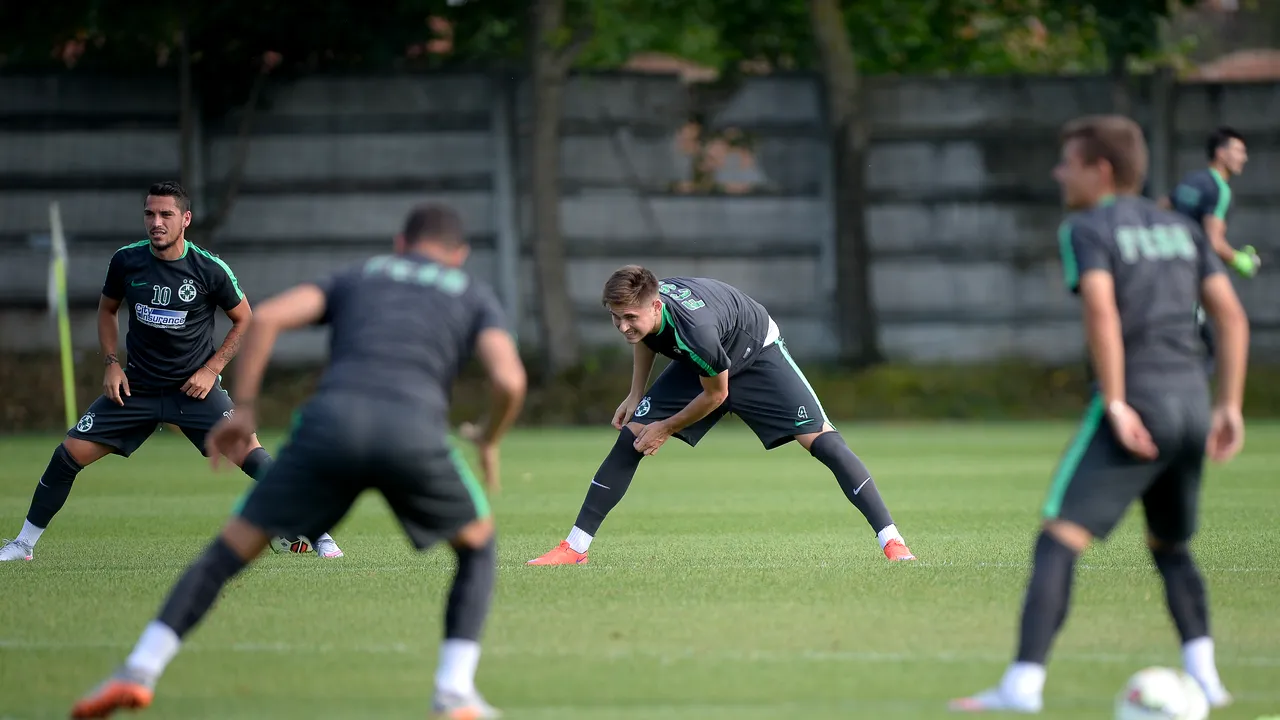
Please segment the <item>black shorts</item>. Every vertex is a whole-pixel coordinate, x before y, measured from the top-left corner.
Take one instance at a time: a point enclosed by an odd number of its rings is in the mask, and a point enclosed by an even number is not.
[[[491,513],[485,492],[459,452],[446,444],[443,432],[427,430],[411,421],[392,404],[330,397],[310,404],[302,411],[292,434],[263,478],[252,488],[239,515],[247,521],[274,536],[315,538],[334,529],[365,489],[376,489],[382,494],[415,547],[423,551],[439,541],[451,538],[464,526]],[[427,442],[431,437],[441,437],[439,442]]]
[[[1046,519],[1061,519],[1082,526],[1097,538],[1104,539],[1115,529],[1134,500],[1141,499],[1149,532],[1158,539],[1170,543],[1187,542],[1197,529],[1199,496],[1210,418],[1208,392],[1171,390],[1164,393],[1145,392],[1130,399],[1130,403],[1142,418],[1160,452],[1156,460],[1148,462],[1134,456],[1115,438],[1100,395],[1091,403],[1077,433],[1058,466],[1042,512]]]
[[[95,400],[76,425],[67,432],[67,436],[106,445],[116,454],[127,457],[140,447],[163,422],[179,427],[187,438],[206,456],[205,438],[209,430],[218,422],[234,413],[234,404],[218,380],[203,399],[190,398],[178,388],[159,390],[132,387],[130,396],[123,396],[123,405],[118,405],[104,395]]]
[[[821,431],[828,419],[813,389],[786,349],[784,342],[780,340],[762,350],[751,365],[740,372],[730,374],[728,400],[708,416],[676,433],[676,437],[693,447],[722,417],[731,412],[738,416],[751,428],[766,449],[773,449],[789,442],[799,435]],[[657,378],[637,407],[631,421],[644,424],[671,418],[702,392],[700,376],[691,366],[673,360]]]

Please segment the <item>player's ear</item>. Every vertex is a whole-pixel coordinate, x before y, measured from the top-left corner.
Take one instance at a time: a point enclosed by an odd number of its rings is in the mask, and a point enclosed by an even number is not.
[[[183,227],[184,229],[190,226],[192,218],[192,214],[190,210],[184,212],[183,219]]]

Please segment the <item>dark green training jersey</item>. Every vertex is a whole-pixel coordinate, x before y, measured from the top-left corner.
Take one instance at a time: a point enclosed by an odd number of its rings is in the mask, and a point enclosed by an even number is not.
[[[1126,376],[1137,382],[1167,377],[1205,379],[1203,347],[1192,313],[1187,310],[1199,302],[1203,279],[1225,270],[1220,258],[1212,251],[1200,226],[1179,213],[1163,210],[1152,201],[1137,197],[1112,198],[1092,209],[1070,215],[1061,226],[1059,236],[1065,282],[1069,290],[1078,294],[1080,276],[1097,269],[1113,275],[1124,343]]]
[[[644,338],[643,342],[652,350],[667,357],[693,366],[701,375],[711,377],[727,371],[736,371],[749,366],[754,360],[769,333],[770,319],[764,307],[737,288],[717,280],[706,278],[671,277],[659,280],[659,291],[663,306],[659,331]]]
[[[1172,207],[1180,213],[1202,225],[1205,217],[1212,216],[1225,221],[1231,208],[1232,194],[1230,187],[1217,171],[1211,168],[1205,168],[1190,173],[1177,185],[1169,197]]]
[[[244,299],[236,279],[226,262],[187,240],[183,256],[171,261],[162,260],[153,254],[148,239],[119,248],[111,258],[102,292],[104,296],[121,302],[129,317],[126,345],[127,360],[126,373],[132,387],[159,389],[182,385],[212,357],[216,349],[213,336],[217,309],[232,310]]]

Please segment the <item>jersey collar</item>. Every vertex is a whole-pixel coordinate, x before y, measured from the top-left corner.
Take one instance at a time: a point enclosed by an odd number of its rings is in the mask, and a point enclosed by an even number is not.
[[[163,262],[173,262],[185,258],[190,250],[191,245],[190,241],[186,240],[184,236],[183,241],[184,245],[182,254],[177,258],[172,261],[166,260],[157,256],[153,247],[148,240],[148,249],[154,258]]]

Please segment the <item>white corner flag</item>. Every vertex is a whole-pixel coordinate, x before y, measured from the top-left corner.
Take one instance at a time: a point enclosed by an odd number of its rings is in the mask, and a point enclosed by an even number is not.
[[[58,202],[54,201],[49,206],[51,254],[48,288],[48,302],[50,312],[57,315],[66,419],[67,427],[73,426],[76,422],[77,405],[75,395],[74,374],[67,294],[66,270],[67,266],[67,251]]]

